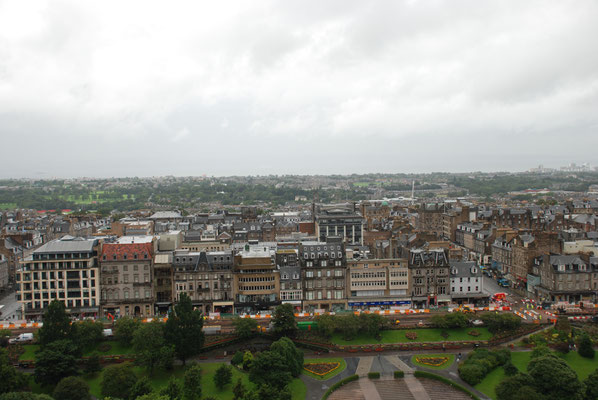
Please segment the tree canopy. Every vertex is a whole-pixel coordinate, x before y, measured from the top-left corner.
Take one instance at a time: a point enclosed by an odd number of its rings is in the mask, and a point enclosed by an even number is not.
[[[273,329],[274,333],[280,336],[293,336],[297,330],[297,324],[294,315],[294,310],[291,304],[286,303],[280,305],[275,308],[272,318]]]
[[[165,325],[165,336],[167,341],[174,346],[174,350],[177,357],[185,364],[187,358],[199,354],[204,342],[203,323],[203,318],[201,312],[193,309],[192,303],[190,297],[183,293],[174,308]]]

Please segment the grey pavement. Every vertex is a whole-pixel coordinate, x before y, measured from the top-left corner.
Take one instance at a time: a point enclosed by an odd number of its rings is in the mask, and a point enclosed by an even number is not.
[[[4,295],[0,300],[0,311],[2,314],[0,317],[0,321],[13,321],[20,320],[20,309],[19,304],[16,299],[14,291]]]
[[[337,375],[325,381],[320,381],[302,374],[299,378],[305,383],[307,390],[306,400],[320,400],[326,391],[335,383],[350,376],[355,374],[360,359],[356,357],[347,357],[349,358],[344,358],[347,366],[346,369]],[[334,355],[329,355],[329,357],[334,357]]]

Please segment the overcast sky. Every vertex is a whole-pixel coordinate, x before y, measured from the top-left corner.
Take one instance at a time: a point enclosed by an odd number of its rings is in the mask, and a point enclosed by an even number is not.
[[[37,177],[271,174],[317,174],[338,173],[524,170],[539,164],[556,167],[573,162],[598,164],[598,1],[503,1],[345,1],[159,1],[0,1],[0,177]]]

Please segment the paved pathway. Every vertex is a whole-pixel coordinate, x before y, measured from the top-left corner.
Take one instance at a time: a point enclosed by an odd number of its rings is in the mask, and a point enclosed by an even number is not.
[[[359,385],[366,400],[382,400],[378,392],[375,384],[370,379],[366,378],[361,378],[363,379],[359,379]]]
[[[360,377],[368,376],[367,375],[367,373],[370,372],[374,360],[374,356],[366,356],[364,357],[360,357],[359,359],[359,363],[356,370],[355,374],[356,374]]]

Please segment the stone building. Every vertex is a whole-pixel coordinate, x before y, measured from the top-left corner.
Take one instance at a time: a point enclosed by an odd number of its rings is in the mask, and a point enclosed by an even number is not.
[[[302,304],[303,294],[301,278],[301,270],[298,257],[298,250],[295,248],[279,248],[276,252],[276,265],[280,272],[280,299],[283,304],[287,303],[292,304],[294,308],[298,311],[302,310]]]
[[[122,316],[135,316],[147,318],[154,315],[153,259],[154,249],[154,238],[150,236],[146,237],[132,237],[124,236],[115,243],[104,243],[102,246],[100,262],[101,270],[101,306],[103,317],[109,314],[116,318]]]
[[[235,312],[240,313],[244,312],[251,313],[265,310],[269,310],[280,304],[280,273],[277,268],[275,262],[274,251],[266,247],[262,247],[256,246],[252,248],[247,244],[244,250],[237,253],[234,257],[233,291]]]
[[[483,277],[482,272],[475,262],[471,261],[467,262],[458,262],[450,261],[450,290],[453,303],[462,304],[472,304],[481,305],[487,303],[488,299],[488,295],[484,294],[483,287]]]
[[[429,249],[414,249],[410,251],[409,265],[412,281],[412,299],[415,306],[422,307],[437,306],[451,302],[450,289],[448,250],[439,248],[431,248]]]
[[[596,302],[596,290],[593,289],[595,278],[592,277],[598,272],[596,258],[589,258],[583,255],[544,255],[540,264],[534,267],[534,273],[540,276],[540,284],[536,288],[537,292],[536,294],[539,299],[551,302],[560,302],[577,303],[583,301]]]
[[[194,306],[206,314],[211,312],[232,313],[234,304],[233,291],[233,264],[234,260],[232,251],[210,252],[191,252],[187,250],[176,250],[173,255],[172,265],[174,270],[173,293],[175,301],[179,301],[181,293],[186,293],[191,299]]]
[[[322,310],[333,311],[346,308],[346,296],[345,292],[346,282],[346,264],[345,247],[340,237],[328,237],[326,242],[302,242],[299,247],[299,258],[301,265],[301,271],[304,289],[303,299],[303,307],[305,311]]]
[[[347,261],[347,299],[349,308],[358,309],[365,309],[373,307],[389,308],[393,306],[407,307],[411,305],[411,290],[408,263],[406,259],[376,259],[354,260]]]

